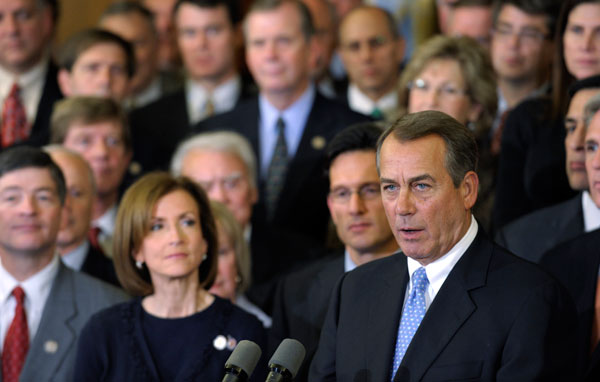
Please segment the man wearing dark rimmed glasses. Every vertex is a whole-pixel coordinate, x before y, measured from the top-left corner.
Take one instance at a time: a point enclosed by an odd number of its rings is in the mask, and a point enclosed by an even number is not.
[[[328,170],[330,186],[327,202],[337,235],[345,248],[336,255],[314,263],[305,268],[286,277],[279,287],[274,306],[273,325],[269,340],[270,347],[274,348],[283,339],[289,337],[298,339],[306,346],[307,354],[304,364],[295,381],[307,381],[308,366],[316,350],[322,325],[324,321],[330,294],[340,276],[365,263],[388,256],[399,249],[387,221],[381,198],[380,184],[376,166],[376,143],[383,130],[374,123],[364,123],[349,127],[336,135],[327,147]]]
[[[398,95],[397,86],[401,63],[404,53],[404,40],[399,36],[392,16],[384,10],[373,6],[361,6],[348,13],[342,21],[339,28],[339,51],[348,74],[349,84],[345,96],[349,106],[353,110],[380,120],[393,113],[398,105]]]
[[[547,1],[525,0],[504,0],[494,2],[493,13],[493,25],[491,47],[491,56],[494,69],[497,75],[499,99],[497,117],[494,127],[497,128],[501,116],[508,110],[513,108],[526,98],[545,94],[549,88],[548,83],[550,76],[552,59],[554,51],[553,36],[558,12],[561,2],[555,0]]]

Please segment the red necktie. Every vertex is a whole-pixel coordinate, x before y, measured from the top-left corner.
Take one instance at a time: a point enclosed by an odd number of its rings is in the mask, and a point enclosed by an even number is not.
[[[99,240],[99,236],[102,231],[99,227],[91,227],[89,231],[88,232],[88,239],[92,248],[93,248],[104,254],[104,252],[100,244]]]
[[[18,382],[19,376],[24,365],[29,346],[29,338],[27,322],[24,306],[24,301],[25,293],[21,287],[16,287],[12,293],[16,300],[16,305],[14,317],[5,338],[2,354],[2,378],[3,382]]]
[[[14,83],[9,94],[6,98],[4,102],[2,113],[1,140],[2,147],[7,147],[24,140],[28,137],[28,127],[24,105],[22,103],[20,97],[20,89],[17,83]]]

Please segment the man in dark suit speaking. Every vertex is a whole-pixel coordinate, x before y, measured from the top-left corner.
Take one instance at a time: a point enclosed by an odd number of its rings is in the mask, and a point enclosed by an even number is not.
[[[383,205],[393,233],[405,256],[393,256],[366,264],[343,276],[333,293],[316,356],[311,366],[309,381],[364,381],[511,380],[565,380],[572,376],[575,316],[574,306],[563,287],[534,265],[517,258],[491,242],[479,228],[471,213],[477,197],[478,184],[476,143],[468,129],[442,112],[426,111],[408,115],[394,123],[381,137],[378,144],[378,168],[380,173]]]

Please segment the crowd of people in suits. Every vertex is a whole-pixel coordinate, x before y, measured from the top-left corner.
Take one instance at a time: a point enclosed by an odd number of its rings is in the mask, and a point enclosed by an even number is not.
[[[393,2],[382,0],[118,0],[107,6],[96,25],[72,35],[55,47],[56,24],[67,13],[58,0],[1,0],[0,5],[0,327],[1,381],[61,380],[222,380],[225,362],[240,340],[253,340],[264,350],[252,382],[266,379],[266,359],[286,337],[302,342],[307,354],[294,378],[301,381],[403,381],[457,379],[488,380],[596,380],[600,375],[600,61],[600,0],[424,0]]]

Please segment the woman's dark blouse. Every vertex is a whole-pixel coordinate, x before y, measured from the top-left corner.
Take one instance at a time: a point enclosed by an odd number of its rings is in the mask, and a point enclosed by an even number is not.
[[[565,136],[564,120],[551,118],[551,101],[547,98],[535,98],[521,103],[508,115],[502,137],[502,144],[499,162],[492,222],[495,230],[515,219],[532,211],[564,201],[575,195],[575,191],[570,189],[566,173],[564,140]]]
[[[107,309],[94,315],[84,328],[80,338],[74,377],[74,381],[220,381],[223,377],[225,363],[236,343],[242,340],[250,340],[257,343],[262,349],[266,349],[266,337],[262,325],[256,318],[225,300],[215,297],[215,301],[206,309],[191,316],[177,319],[164,319],[152,316],[144,311],[139,298]],[[259,362],[251,381],[263,381],[267,370],[266,362]],[[215,346],[215,340],[218,336],[221,343]]]

